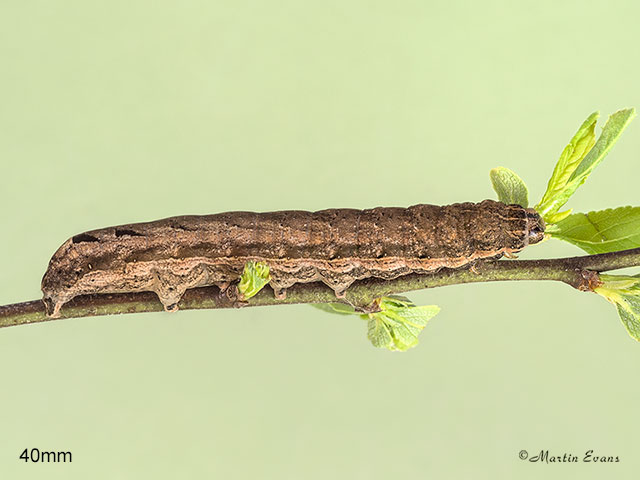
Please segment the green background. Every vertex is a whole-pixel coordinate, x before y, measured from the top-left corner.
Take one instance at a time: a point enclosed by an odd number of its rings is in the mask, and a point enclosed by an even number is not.
[[[494,197],[487,172],[497,165],[511,167],[528,182],[534,204],[540,197],[559,153],[585,117],[598,108],[605,115],[625,106],[640,107],[637,2],[562,2],[308,1],[176,2],[113,1],[3,2],[0,8],[0,77],[1,247],[0,304],[39,298],[39,281],[54,250],[70,235],[89,229],[179,215],[238,210],[316,209],[445,203]],[[61,321],[0,330],[0,474],[5,478],[346,478],[633,478],[637,467],[640,346],[628,337],[613,307],[602,299],[559,284],[522,282],[449,287],[410,294],[415,302],[443,307],[422,333],[420,346],[402,355],[375,349],[366,340],[365,321],[323,313],[307,306],[131,315]],[[637,186],[640,121],[634,121],[605,162],[568,204],[580,211],[640,203]],[[618,455],[621,463],[544,465],[519,460],[521,450]],[[26,464],[17,458],[25,448],[73,451],[73,464]],[[573,246],[550,242],[525,251],[523,258],[580,254]]]

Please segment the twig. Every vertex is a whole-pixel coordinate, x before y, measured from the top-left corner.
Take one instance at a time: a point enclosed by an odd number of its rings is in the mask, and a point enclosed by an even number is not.
[[[387,295],[457,284],[499,281],[534,280],[560,281],[582,291],[591,291],[601,284],[598,273],[627,267],[640,266],[640,248],[630,250],[587,256],[540,260],[505,260],[477,262],[472,268],[454,269],[443,269],[435,273],[426,275],[411,274],[392,280],[368,279],[354,283],[348,290],[345,299],[337,299],[333,291],[322,283],[297,284],[288,289],[286,300],[277,300],[269,288],[264,289],[241,306],[256,306],[290,304],[343,302],[364,310],[377,298]],[[103,315],[159,311],[164,308],[153,292],[104,295],[92,295],[77,297],[63,307],[60,318],[74,318]],[[42,322],[52,319],[45,314],[44,305],[40,299],[29,302],[0,306],[0,328],[10,326]],[[238,307],[238,303],[221,294],[217,287],[203,287],[187,291],[178,305],[181,310],[228,308]]]

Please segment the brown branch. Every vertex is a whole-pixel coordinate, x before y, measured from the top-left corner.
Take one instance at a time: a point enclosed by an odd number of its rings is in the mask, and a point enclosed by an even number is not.
[[[499,281],[534,280],[560,281],[582,291],[591,291],[601,284],[597,273],[627,267],[640,266],[640,248],[630,250],[587,256],[540,260],[507,260],[476,262],[472,268],[454,269],[443,269],[435,273],[423,275],[412,274],[392,280],[368,279],[354,283],[348,290],[345,299],[337,299],[332,289],[320,283],[297,284],[287,290],[287,299],[277,300],[268,287],[240,306],[256,306],[290,304],[344,302],[365,310],[377,298],[387,295],[457,284]],[[89,295],[76,298],[63,306],[60,319],[115,314],[161,311],[163,307],[153,292],[99,295]],[[0,306],[0,327],[42,322],[54,319],[46,316],[41,299],[28,302]],[[178,305],[181,310],[228,308],[239,307],[238,303],[221,294],[217,287],[203,287],[187,291]]]

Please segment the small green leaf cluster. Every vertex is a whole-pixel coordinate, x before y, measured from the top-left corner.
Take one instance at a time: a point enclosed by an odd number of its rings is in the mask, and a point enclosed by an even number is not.
[[[570,216],[572,210],[559,211],[605,157],[619,138],[626,127],[636,115],[634,108],[617,111],[609,117],[598,140],[595,139],[595,127],[599,116],[599,112],[592,113],[583,123],[562,152],[548,183],[547,188],[540,201],[534,208],[551,228],[550,232],[554,233],[558,236],[563,229],[560,222]],[[504,167],[498,167],[491,170],[490,178],[499,200],[505,203],[528,206],[528,189],[522,179],[512,171]],[[581,220],[574,219],[571,225],[573,226]],[[584,218],[581,223],[587,223]]]
[[[595,292],[602,296],[617,307],[618,312],[624,326],[631,337],[640,342],[640,275],[633,276],[615,275],[609,275],[601,274],[600,279],[604,284],[596,288]]]
[[[256,295],[270,280],[269,266],[263,262],[258,262],[250,261],[245,264],[243,272],[238,285],[238,290],[240,294],[241,300],[246,300]]]
[[[534,207],[547,224],[545,235],[574,244],[589,254],[606,253],[640,247],[640,207],[629,206],[584,213],[574,213],[570,210],[559,211],[605,157],[636,114],[634,108],[617,111],[609,117],[597,141],[595,137],[595,128],[599,113],[595,112],[586,119],[562,152],[540,202]],[[639,277],[612,275],[600,275],[603,285],[595,289],[597,293],[616,305],[623,324],[633,338],[640,341],[640,281]],[[516,174],[500,166],[490,172],[491,181],[500,201],[525,206],[528,193],[526,185]]]
[[[350,306],[338,303],[322,304],[314,304],[315,307],[328,312],[344,315],[358,315],[367,322],[368,338],[375,347],[387,349],[393,351],[405,351],[418,344],[418,336],[429,320],[435,316],[441,309],[436,305],[424,306],[416,306],[408,298],[400,296],[390,296],[377,299],[378,312],[363,314],[357,312]]]
[[[418,344],[418,336],[429,320],[439,312],[440,308],[436,305],[424,306],[416,306],[406,297],[392,296],[379,299],[380,312],[372,313],[362,317],[368,320],[368,338],[374,346],[394,351],[405,351]]]

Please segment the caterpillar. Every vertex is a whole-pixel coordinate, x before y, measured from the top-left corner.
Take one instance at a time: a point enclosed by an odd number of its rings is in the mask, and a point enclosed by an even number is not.
[[[277,298],[285,298],[287,288],[297,283],[321,281],[333,289],[338,297],[343,297],[347,289],[354,281],[370,277],[390,279],[411,273],[431,273],[441,268],[459,268],[483,259],[499,258],[516,252],[543,239],[546,225],[534,209],[488,200],[479,203],[461,203],[444,206],[421,204],[408,207],[380,207],[369,209],[331,209],[322,211],[233,212],[199,216],[178,216],[150,222],[123,225],[89,231],[73,236],[61,245],[51,259],[42,281],[43,300],[49,317],[59,316],[61,307],[77,295],[150,291],[155,292],[167,311],[177,310],[177,304],[186,290],[195,287],[215,285],[224,290],[239,279],[247,261],[265,262],[270,270],[270,284]]]

